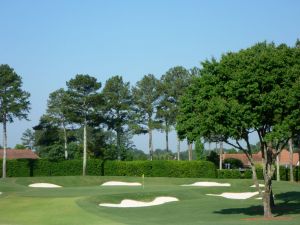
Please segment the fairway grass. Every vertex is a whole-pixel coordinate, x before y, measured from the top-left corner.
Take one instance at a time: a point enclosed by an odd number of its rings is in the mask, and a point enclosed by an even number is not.
[[[20,178],[8,178],[0,180],[0,193],[0,225],[101,225],[152,225],[156,224],[177,225],[232,225],[279,224],[298,225],[300,220],[300,184],[285,182],[274,182],[273,186],[277,208],[274,210],[275,220],[266,221],[262,219],[262,212],[261,200],[254,199],[258,196],[244,200],[228,199],[211,196],[205,194],[219,194],[225,192],[253,192],[252,180],[233,180],[170,178],[145,178],[145,186],[100,186],[109,181],[132,182],[143,182],[141,177],[105,177],[87,176],[85,177],[42,177]],[[98,206],[103,203],[117,204],[126,199],[149,202],[160,196],[171,196],[177,198],[181,201],[172,202],[162,205],[138,208],[109,208]],[[182,186],[181,185],[195,182],[215,182],[230,183],[232,187],[204,187]],[[55,189],[35,188],[27,187],[33,183],[52,183],[64,187]]]

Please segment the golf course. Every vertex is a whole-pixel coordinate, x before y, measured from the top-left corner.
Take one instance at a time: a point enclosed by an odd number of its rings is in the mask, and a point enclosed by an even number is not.
[[[276,206],[274,210],[275,217],[269,220],[263,220],[263,212],[261,200],[257,199],[259,195],[244,199],[233,199],[207,195],[207,194],[236,193],[257,192],[252,186],[252,180],[177,178],[156,178],[128,177],[74,176],[64,177],[55,177],[6,178],[0,181],[0,225],[23,225],[56,225],[60,224],[69,225],[85,224],[94,225],[103,224],[110,225],[133,224],[171,224],[175,225],[213,224],[227,225],[232,224],[284,224],[295,225],[300,223],[300,199],[299,184],[286,182],[274,182],[273,187]],[[123,208],[99,206],[104,203],[118,204],[125,199],[148,202],[163,196],[173,197],[179,200],[155,206]],[[130,182],[140,183],[140,186],[102,186],[102,184],[109,181]],[[182,186],[196,182],[210,183],[209,182],[229,183],[231,186]],[[36,183],[48,183],[62,186],[58,188],[30,187],[28,186]]]

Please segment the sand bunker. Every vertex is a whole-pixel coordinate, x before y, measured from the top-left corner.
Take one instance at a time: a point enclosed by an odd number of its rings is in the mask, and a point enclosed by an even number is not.
[[[104,203],[100,204],[99,205],[99,206],[110,207],[126,208],[141,207],[158,206],[156,205],[166,204],[164,203],[179,201],[177,198],[173,197],[158,197],[153,200],[154,201],[148,202],[139,201],[127,199],[121,201],[121,203],[117,204]]]
[[[60,188],[61,186],[49,183],[33,183],[35,184],[30,184],[29,187],[44,188]]]
[[[230,199],[247,199],[259,194],[259,192],[252,192],[236,193],[225,193],[227,192],[220,194],[207,194],[205,195],[214,196],[219,196]]]
[[[143,185],[141,183],[133,182],[126,182],[112,181],[108,181],[110,182],[106,182],[101,185],[104,186],[139,186]]]
[[[259,184],[259,187],[265,187],[265,185],[263,184]],[[257,187],[255,185],[251,185],[253,186],[249,186],[252,187]]]
[[[192,184],[180,185],[183,186],[195,186],[210,187],[215,187],[213,186],[217,187],[221,186],[224,187],[228,187],[232,185],[228,183],[224,183],[210,182],[196,182]]]

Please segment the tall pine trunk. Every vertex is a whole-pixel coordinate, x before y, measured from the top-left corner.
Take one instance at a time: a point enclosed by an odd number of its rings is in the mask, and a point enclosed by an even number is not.
[[[67,134],[65,125],[63,124],[64,138],[64,152],[65,158],[67,161],[68,157],[67,144]]]
[[[180,158],[180,140],[178,134],[177,136],[177,159],[179,162]]]
[[[192,143],[188,142],[188,158],[190,162],[192,159]]]
[[[7,149],[7,128],[6,117],[4,114],[3,119],[3,157],[2,174],[2,178],[6,178],[6,165]]]
[[[152,162],[153,158],[153,149],[152,134],[152,129],[149,128],[148,133],[149,131],[149,149],[150,159]]]
[[[276,157],[276,180],[279,181],[280,181],[280,157],[279,153]]]
[[[87,129],[86,131],[87,127],[87,122],[85,118],[84,122],[84,126],[83,139],[83,149],[84,147],[83,152],[83,176],[87,175],[86,174],[86,169],[87,153]]]
[[[293,141],[291,137],[288,142],[289,148],[289,157],[290,163],[289,162],[290,166],[289,164],[290,170],[290,182],[294,182],[293,167]]]
[[[117,158],[120,162],[121,158],[121,141],[120,130],[118,129],[116,133],[117,133]]]
[[[219,157],[219,169],[222,170],[223,158],[223,142],[220,142]]]
[[[166,134],[165,139],[166,137],[166,151],[169,152],[169,136],[168,138],[169,134],[169,129],[167,121],[166,124],[166,128],[165,132]]]

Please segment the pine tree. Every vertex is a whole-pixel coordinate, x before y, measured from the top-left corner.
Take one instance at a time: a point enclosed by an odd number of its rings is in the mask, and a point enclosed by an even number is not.
[[[7,123],[13,123],[15,118],[20,119],[27,119],[27,115],[30,109],[30,105],[29,98],[30,94],[27,92],[22,90],[22,81],[20,76],[15,72],[13,68],[9,67],[9,65],[0,65],[0,121],[3,125],[3,161],[2,178],[6,178],[6,161],[7,139]]]

